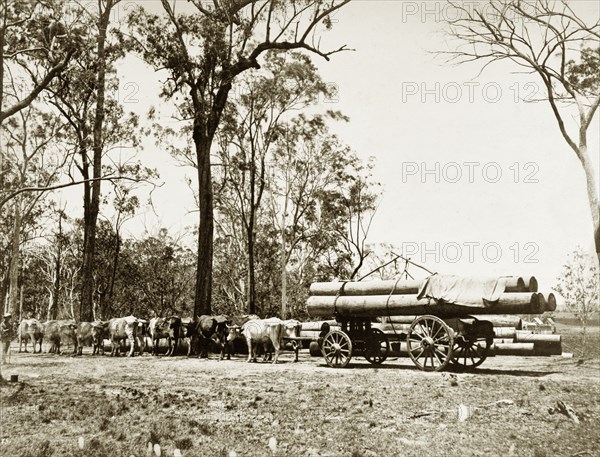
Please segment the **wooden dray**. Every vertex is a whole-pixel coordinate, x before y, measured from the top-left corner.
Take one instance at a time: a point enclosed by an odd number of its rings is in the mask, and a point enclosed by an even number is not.
[[[488,355],[494,336],[493,326],[491,322],[477,319],[471,316],[451,318],[432,315],[420,315],[413,320],[407,332],[384,333],[381,329],[373,327],[371,318],[361,317],[338,316],[339,328],[332,328],[327,322],[322,325],[319,340],[319,346],[327,364],[332,367],[339,368],[347,367],[352,357],[361,356],[374,365],[382,364],[390,355],[392,342],[405,342],[409,357],[418,368],[425,371],[441,371],[451,364],[464,369],[472,369],[482,364]]]

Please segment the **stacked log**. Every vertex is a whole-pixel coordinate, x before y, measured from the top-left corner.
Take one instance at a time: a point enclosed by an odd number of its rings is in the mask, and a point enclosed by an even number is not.
[[[538,284],[536,278],[532,276],[533,277],[528,278],[516,277],[511,277],[505,278],[505,293],[522,292],[538,292]]]
[[[353,296],[372,295],[415,295],[418,293],[423,281],[419,280],[383,280],[379,281],[353,282],[317,282],[311,284],[309,292],[311,296],[326,296],[347,295]]]
[[[495,329],[502,328],[511,328],[515,330],[522,330],[523,324],[521,317],[514,315],[474,315],[471,316],[479,320],[486,320],[492,323]]]
[[[318,282],[311,285],[306,309],[310,315],[316,317],[333,317],[371,318],[382,316],[393,318],[405,317],[406,321],[392,321],[399,323],[409,323],[418,315],[429,314],[441,317],[465,317],[471,315],[495,315],[540,314],[557,306],[553,293],[547,296],[537,292],[538,284],[535,277],[505,277],[505,290],[497,302],[477,303],[466,305],[452,304],[425,298],[418,299],[417,295],[422,284],[420,280],[395,280],[356,282]]]
[[[307,322],[303,322],[301,325],[300,336],[304,338],[310,338],[315,341],[318,340],[321,330],[322,324],[326,323],[332,328],[339,327],[339,323],[334,320],[325,320],[327,321]]]
[[[483,304],[470,306],[442,303],[427,299],[418,299],[416,295],[375,295],[353,296],[310,296],[307,302],[307,311],[312,316],[319,317],[340,316],[363,317],[393,316],[406,315],[410,316],[428,314],[443,317],[460,317],[475,314],[481,315],[488,314],[540,314],[545,311],[546,301],[542,294],[534,293],[504,293],[498,301],[489,306]]]
[[[561,336],[556,334],[539,334],[524,330],[514,330],[512,339],[508,337],[509,332],[504,331],[495,327],[496,337],[492,346],[491,351],[493,355],[539,356],[562,355],[562,343]]]

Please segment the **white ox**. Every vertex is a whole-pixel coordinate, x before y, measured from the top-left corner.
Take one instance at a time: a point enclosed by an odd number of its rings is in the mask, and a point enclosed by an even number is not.
[[[248,347],[248,362],[256,361],[257,357],[255,348],[262,344],[263,348],[266,344],[271,343],[275,351],[275,355],[272,363],[277,363],[278,357],[285,338],[293,338],[299,336],[301,325],[300,321],[292,320],[282,320],[278,318],[271,318],[259,320],[251,320],[247,322],[242,326],[240,331],[246,340]],[[298,360],[297,348],[294,362]]]
[[[42,342],[44,335],[44,327],[37,319],[25,319],[20,322],[18,330],[19,352],[22,352],[22,344],[26,345],[23,352],[27,352],[27,344],[29,340],[32,342],[34,355],[36,352],[36,343],[39,343],[39,352],[42,353]]]
[[[143,328],[146,321],[137,318],[133,316],[128,316],[126,317],[110,319],[109,324],[109,334],[112,346],[111,351],[111,356],[118,356],[120,348],[121,342],[126,339],[129,341],[130,349],[128,356],[133,356],[137,342],[139,349],[139,355],[143,354],[144,349],[143,332]]]

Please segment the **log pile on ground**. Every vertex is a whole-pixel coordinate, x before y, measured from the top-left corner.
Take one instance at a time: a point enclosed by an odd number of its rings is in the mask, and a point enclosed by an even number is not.
[[[540,356],[562,355],[562,343],[561,336],[557,334],[537,334],[530,330],[524,330],[510,329],[513,336],[509,338],[505,336],[500,337],[496,327],[495,329],[496,337],[491,348],[492,355],[498,356],[503,355]]]
[[[346,317],[409,316],[429,314],[441,317],[462,317],[474,314],[483,315],[539,314],[557,309],[554,294],[537,293],[538,285],[534,276],[527,279],[520,277],[497,278],[504,282],[504,291],[495,302],[487,302],[482,296],[481,301],[460,305],[427,298],[418,298],[423,281],[413,280],[396,280],[356,282],[320,282],[311,284],[307,306],[307,311],[312,317],[329,318],[334,316]]]
[[[519,356],[549,356],[562,354],[562,340],[559,334],[546,334],[536,333],[532,330],[522,330],[523,323],[519,316],[490,316],[481,316],[482,320],[490,321],[494,326],[495,337],[489,355],[494,356],[510,355]],[[403,317],[383,318],[381,323],[371,324],[390,336],[400,337],[400,341],[393,342],[391,346],[396,356],[408,355],[405,339],[410,330],[410,323]],[[512,322],[514,326],[508,326]]]

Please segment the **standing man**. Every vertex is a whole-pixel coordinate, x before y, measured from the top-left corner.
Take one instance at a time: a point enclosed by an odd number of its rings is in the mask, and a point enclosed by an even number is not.
[[[14,329],[11,320],[12,315],[9,313],[4,314],[2,323],[0,325],[0,336],[1,364],[6,364],[6,356],[10,348],[10,344],[15,335]]]

